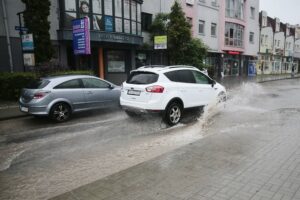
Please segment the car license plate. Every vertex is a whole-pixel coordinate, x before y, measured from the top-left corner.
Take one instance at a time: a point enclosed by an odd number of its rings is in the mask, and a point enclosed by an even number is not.
[[[137,90],[128,90],[127,94],[130,95],[140,96],[141,91]]]
[[[21,107],[21,111],[26,112],[28,112],[28,108],[26,107]]]

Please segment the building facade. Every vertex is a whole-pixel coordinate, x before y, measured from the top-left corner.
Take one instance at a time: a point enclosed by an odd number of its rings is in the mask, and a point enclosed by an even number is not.
[[[149,32],[152,21],[158,13],[169,13],[175,0],[153,0],[149,1],[137,0],[52,0],[49,19],[51,23],[50,30],[50,35],[55,51],[54,58],[62,68],[75,69],[86,69],[93,70],[98,76],[119,84],[125,80],[132,69],[146,64],[169,64],[165,50],[153,50],[153,42],[150,36]],[[265,11],[259,12],[259,0],[179,0],[188,21],[192,26],[192,33],[193,37],[201,39],[208,48],[208,54],[205,64],[213,70],[216,76],[230,76],[249,75],[251,66],[256,66],[256,74],[272,74],[290,72],[293,66],[299,65],[300,55],[300,27],[281,23],[278,18],[270,18]],[[24,4],[18,0],[0,0],[0,48],[4,50],[0,52],[0,71],[27,71],[31,68],[24,67],[21,48],[20,31],[16,28],[24,25],[21,13],[26,9]],[[88,17],[90,23],[91,55],[74,55],[72,44],[72,19]]]
[[[298,72],[299,61],[299,56],[297,52],[297,29],[293,26],[287,23],[285,24],[281,22],[279,18],[272,18],[267,16],[267,12],[261,11],[259,16],[260,30],[260,45],[258,57],[257,74],[278,74],[291,73],[292,69],[294,69],[294,72]]]

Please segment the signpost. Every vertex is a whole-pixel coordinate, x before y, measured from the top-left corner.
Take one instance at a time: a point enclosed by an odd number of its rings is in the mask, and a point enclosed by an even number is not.
[[[86,18],[75,19],[72,21],[73,33],[73,46],[74,54],[77,55],[87,55],[91,54],[90,43],[90,38],[89,23],[89,19],[88,17],[84,17]]]
[[[154,39],[154,49],[167,49],[167,36],[165,35],[163,36],[155,36]]]

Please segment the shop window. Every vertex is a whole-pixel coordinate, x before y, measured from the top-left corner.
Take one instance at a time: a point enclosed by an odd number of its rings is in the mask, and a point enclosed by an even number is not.
[[[118,17],[122,17],[122,0],[115,0],[115,16]]]
[[[132,30],[132,34],[136,34],[137,32],[135,31],[137,31],[136,27],[137,25],[135,21],[132,21],[132,27],[131,25]]]
[[[124,0],[124,18],[129,19],[130,19],[130,1],[128,0]]]
[[[123,28],[122,19],[120,18],[116,18],[115,21],[115,31],[118,32],[123,32]]]
[[[90,6],[87,0],[80,0],[78,1],[79,5],[79,15],[81,18],[89,15],[90,11]]]
[[[152,14],[147,13],[143,13],[143,11],[141,15],[142,19],[142,30],[145,31],[149,31],[150,29],[151,23],[152,25]]]
[[[104,11],[105,15],[113,16],[111,15],[113,15],[112,11],[113,13],[112,0],[104,0]]]
[[[131,1],[131,19],[135,21],[136,21],[137,16],[136,15],[137,10],[136,3],[135,1]]]
[[[108,51],[107,54],[107,71],[110,73],[118,72],[119,73],[125,73],[125,52],[123,51]]]
[[[126,33],[130,33],[130,20],[124,20],[124,32]]]
[[[74,0],[65,0],[65,10],[67,11],[71,11],[76,12],[76,1]]]
[[[70,12],[65,12],[64,19],[64,27],[68,29],[72,29],[72,20],[75,19],[76,19],[76,13]]]
[[[102,14],[102,0],[93,0],[93,13],[96,14]]]
[[[102,15],[93,15],[93,29],[96,30],[103,30],[102,21]]]

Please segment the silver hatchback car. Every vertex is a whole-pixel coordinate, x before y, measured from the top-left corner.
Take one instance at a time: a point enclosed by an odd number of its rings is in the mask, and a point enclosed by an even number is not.
[[[65,75],[63,76],[49,77],[34,81],[24,88],[23,89],[19,101],[19,106],[21,111],[32,115],[41,116],[48,116],[58,122],[62,122],[68,120],[72,113],[115,105],[119,105],[120,87],[113,84],[105,80],[93,76],[83,75]]]

